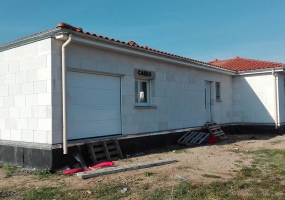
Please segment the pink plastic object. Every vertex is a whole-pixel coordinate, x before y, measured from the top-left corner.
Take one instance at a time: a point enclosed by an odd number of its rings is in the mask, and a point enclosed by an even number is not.
[[[101,167],[109,167],[114,166],[114,162],[110,161],[106,161],[108,162],[103,162],[90,167],[87,169],[88,171],[94,169]]]
[[[81,168],[74,168],[76,169],[72,169],[64,170],[63,173],[65,175],[72,174],[80,172],[83,172],[85,170]]]

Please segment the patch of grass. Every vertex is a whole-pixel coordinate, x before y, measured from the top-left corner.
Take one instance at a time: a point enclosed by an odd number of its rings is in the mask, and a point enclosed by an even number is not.
[[[144,175],[147,177],[153,176],[155,173],[151,172],[144,172]]]
[[[50,171],[48,170],[32,170],[34,171],[30,171],[30,175],[31,174],[38,176],[38,179],[43,179],[48,178],[52,175]]]
[[[16,195],[17,197],[17,192],[2,188],[0,188],[0,199],[8,199],[13,197],[15,200]]]
[[[23,193],[21,199],[37,200],[42,199],[60,199],[64,200],[71,199],[69,200],[76,199],[77,199],[77,197],[69,195],[66,195],[69,193],[59,188],[51,187],[48,187],[44,188],[40,188],[36,189],[34,188],[30,189],[26,189]]]
[[[281,140],[277,140],[270,142],[271,145],[275,145],[281,143],[283,141]]]
[[[98,198],[96,199],[101,199],[116,200],[120,198],[126,197],[130,195],[132,193],[129,186],[126,184],[121,183],[115,184],[107,184],[101,183],[97,185],[96,185],[94,189],[94,197]],[[123,193],[120,191],[124,188],[127,188],[127,191]]]
[[[4,178],[8,178],[12,177],[14,173],[18,168],[12,165],[7,164],[3,163],[1,163],[0,168],[4,169],[6,172],[6,174]]]
[[[177,167],[178,170],[182,170],[191,169],[191,167],[189,166],[183,165],[181,165]]]
[[[167,194],[170,195],[169,192],[170,191],[164,188],[156,188],[156,189],[152,191],[145,195],[143,199],[148,200],[163,200],[168,199],[166,198]]]
[[[219,176],[208,174],[203,174],[202,176],[206,178],[221,178],[221,176]]]

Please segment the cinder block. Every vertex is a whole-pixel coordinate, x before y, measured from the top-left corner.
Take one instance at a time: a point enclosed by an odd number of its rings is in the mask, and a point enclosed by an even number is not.
[[[38,94],[38,105],[51,105],[51,93],[41,93],[43,94]]]
[[[14,96],[22,94],[21,93],[21,85],[19,84],[13,84],[8,86],[9,92],[9,96]]]
[[[4,107],[13,107],[14,105],[14,97],[12,96],[6,96],[8,97],[4,97]]]
[[[48,106],[34,106],[33,109],[33,117],[36,118],[46,118],[48,117],[47,113],[48,111]]]
[[[17,107],[22,107],[26,105],[26,100],[25,95],[17,95],[19,96],[14,96],[14,106]]]
[[[2,130],[1,131],[1,140],[11,140],[11,135],[10,130],[4,130],[6,129]]]
[[[8,129],[17,129],[17,123],[16,119],[11,119],[7,118],[9,119],[5,119],[5,128]]]
[[[32,107],[20,107],[20,118],[32,118]]]
[[[38,119],[38,130],[43,131],[51,131],[52,129],[51,119],[49,118],[45,118],[47,119]]]
[[[93,59],[89,58],[87,59],[82,59],[80,62],[80,68],[90,70],[96,70],[96,64]]]
[[[20,130],[27,130],[27,126],[28,122],[27,124],[27,119],[16,119],[17,123],[17,129]]]
[[[34,135],[34,139],[33,139],[35,143],[47,143],[47,133],[49,132],[45,131],[33,131]]]
[[[8,70],[9,72],[8,67],[8,63],[0,63],[0,75],[4,75],[8,74]]]
[[[19,72],[20,70],[20,62],[18,61],[13,61],[9,62],[9,72],[10,74]]]
[[[37,45],[37,49],[39,53],[43,52],[47,53],[45,52],[50,52],[52,47],[51,46],[51,40],[53,39],[49,38],[48,39],[42,40],[37,43],[38,47]]]
[[[25,142],[34,142],[33,137],[33,131],[31,130],[24,130],[20,131],[22,132],[22,141]]]
[[[0,108],[0,119],[2,118],[5,119],[3,118],[8,118],[9,116],[9,108],[7,107],[2,107],[4,108]]]
[[[147,114],[149,115],[143,115],[143,123],[153,123],[153,115],[151,114]],[[142,123],[142,122],[141,121],[141,123]]]
[[[11,140],[14,141],[22,141],[22,135],[20,130],[11,130]]]
[[[28,82],[31,83],[29,82],[37,81],[37,73],[38,73],[36,69],[31,69],[33,70],[28,70],[27,73]]]
[[[8,96],[8,86],[0,86],[0,97]]]
[[[37,130],[38,128],[38,119],[34,118],[29,118],[28,121],[28,130]]]
[[[34,87],[34,93],[46,93],[47,91],[47,82],[50,82],[45,80],[43,81],[35,81],[33,85]]]
[[[40,68],[42,69],[38,69],[38,73],[37,76],[39,81],[44,80],[50,80],[51,78],[51,68]]]
[[[123,134],[134,134],[138,133],[138,125],[125,125],[124,127]]]
[[[24,83],[28,82],[28,78],[27,71],[22,71],[18,73],[16,73],[16,81],[17,85],[19,83]]]
[[[37,94],[27,94],[26,97],[26,106],[36,106],[37,104],[38,98]]]
[[[6,77],[6,85],[9,85],[17,83],[16,82],[16,74],[14,73],[15,74],[9,73],[11,74],[7,74]],[[0,86],[1,84],[1,76],[0,78]]]
[[[139,124],[138,127],[138,132],[140,133],[144,133],[149,132],[149,125],[147,124]]]
[[[23,83],[21,87],[21,94],[33,94],[33,89],[34,85],[33,87],[33,82],[29,82],[27,83]]]
[[[3,107],[4,105],[4,97],[0,97],[0,107]]]

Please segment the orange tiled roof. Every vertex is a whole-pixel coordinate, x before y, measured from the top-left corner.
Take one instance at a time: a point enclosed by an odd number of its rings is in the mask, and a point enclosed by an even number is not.
[[[236,58],[224,60],[218,60],[216,59],[213,61],[207,63],[209,64],[221,67],[229,70],[240,71],[254,70],[261,69],[271,68],[282,67],[280,66],[284,67],[285,65],[284,63],[273,62],[257,60],[243,58],[237,57]]]

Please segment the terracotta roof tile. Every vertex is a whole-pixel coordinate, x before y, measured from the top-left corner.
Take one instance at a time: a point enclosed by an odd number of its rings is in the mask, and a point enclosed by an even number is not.
[[[254,70],[270,68],[283,67],[285,67],[285,64],[283,63],[273,62],[257,60],[242,58],[238,57],[232,59],[222,60],[215,59],[214,61],[208,62],[208,64],[221,67],[225,69],[237,71],[243,71]]]
[[[96,34],[92,34],[88,32],[83,31],[83,29],[79,27],[76,27],[66,23],[62,22],[60,22],[57,26],[56,28],[66,28],[74,31],[79,32],[86,34],[91,35],[95,37],[104,39],[109,40],[116,42],[134,47],[135,47],[148,50],[154,52],[170,56],[175,58],[179,58],[188,61],[192,61],[197,63],[206,64],[210,67],[211,64],[193,59],[184,57],[166,52],[151,48],[150,48],[147,46],[141,46],[137,44],[137,43],[133,41],[126,42],[119,40],[115,40],[117,39],[110,38]],[[223,67],[218,66],[214,66],[216,67],[221,68]]]

